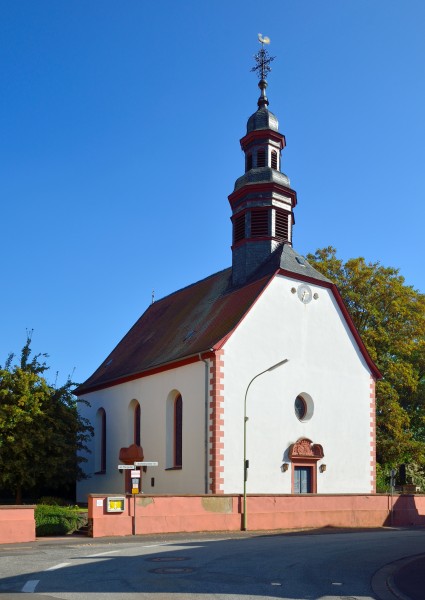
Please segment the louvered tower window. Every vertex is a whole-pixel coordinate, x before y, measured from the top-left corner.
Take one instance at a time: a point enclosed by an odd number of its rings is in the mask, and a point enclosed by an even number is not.
[[[247,171],[251,170],[253,166],[253,162],[252,155],[251,153],[248,153],[246,157],[246,171]]]
[[[288,240],[289,229],[288,224],[288,213],[281,211],[276,211],[275,230],[275,237],[279,238],[283,240]]]
[[[244,214],[237,216],[234,220],[234,243],[236,243],[244,239],[245,237],[245,214]]]
[[[269,235],[269,209],[261,209],[259,210],[253,210],[251,213],[251,237],[265,237]]]
[[[260,148],[257,152],[257,167],[265,167],[266,165],[266,152],[264,148]]]
[[[278,170],[278,158],[277,151],[273,150],[271,153],[271,165],[272,169]]]

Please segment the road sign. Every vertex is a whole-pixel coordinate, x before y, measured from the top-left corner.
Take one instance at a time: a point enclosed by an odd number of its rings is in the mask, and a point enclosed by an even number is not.
[[[134,465],[118,465],[118,469],[121,470],[125,470],[134,469]]]
[[[132,470],[131,473],[131,478],[140,478],[141,476],[141,474],[140,470]]]
[[[133,463],[135,464],[133,465],[137,466],[148,466],[152,467],[154,466],[158,466],[158,462],[146,461],[141,461]]]

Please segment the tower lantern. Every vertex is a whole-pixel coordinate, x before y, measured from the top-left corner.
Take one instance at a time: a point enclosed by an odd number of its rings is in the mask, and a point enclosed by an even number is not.
[[[260,96],[257,103],[259,109],[248,119],[246,134],[240,141],[245,157],[245,173],[235,181],[234,191],[228,197],[232,212],[233,237],[232,244],[232,253],[233,283],[237,285],[245,283],[250,277],[275,250],[279,245],[286,244],[292,245],[292,230],[294,222],[293,211],[297,201],[295,191],[291,189],[289,179],[281,170],[281,152],[286,145],[285,136],[278,131],[278,118],[268,109],[269,101],[266,94],[267,76],[271,69],[270,64],[274,59],[263,46],[271,41],[259,34],[261,49],[254,57],[257,64],[250,70],[258,73],[259,80]]]

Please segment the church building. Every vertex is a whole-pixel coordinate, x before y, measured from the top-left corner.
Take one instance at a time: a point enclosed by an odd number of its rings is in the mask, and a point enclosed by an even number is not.
[[[85,467],[88,478],[78,483],[77,501],[85,502],[89,493],[122,493],[130,477],[116,467],[144,460],[158,462],[158,466],[143,467],[141,491],[147,494],[238,494],[243,492],[267,494],[332,493],[368,493],[375,492],[375,382],[380,376],[352,322],[336,286],[295,251],[292,243],[297,195],[281,168],[281,155],[286,143],[275,116],[269,109],[266,91],[271,59],[260,38],[261,48],[255,58],[260,90],[257,109],[250,117],[240,143],[245,156],[244,173],[237,179],[229,199],[233,229],[232,266],[152,303],[94,373],[75,392],[88,403],[80,411],[94,426],[95,433]]]

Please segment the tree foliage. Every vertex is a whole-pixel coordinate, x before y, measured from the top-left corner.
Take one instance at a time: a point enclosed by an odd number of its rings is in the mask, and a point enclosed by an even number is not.
[[[336,256],[336,250],[330,246],[307,256],[310,263],[337,285],[355,325],[371,357],[383,375],[383,379],[377,383],[376,397],[377,405],[377,458],[381,466],[396,466],[402,463],[416,462],[425,467],[425,295],[406,284],[398,269],[382,266],[379,262],[367,263],[364,258],[354,258],[344,262]]]
[[[84,476],[80,464],[83,459],[79,455],[81,450],[86,449],[86,442],[92,434],[92,429],[88,421],[79,415],[77,407],[78,402],[72,392],[75,386],[69,377],[65,384],[59,387],[49,384],[44,375],[48,368],[45,361],[47,354],[31,355],[31,337],[28,335],[18,363],[13,366],[14,354],[9,355],[4,367],[0,367],[0,486],[15,493],[17,504],[22,501],[22,490],[28,491],[37,486],[44,486],[59,490],[63,487]]]

